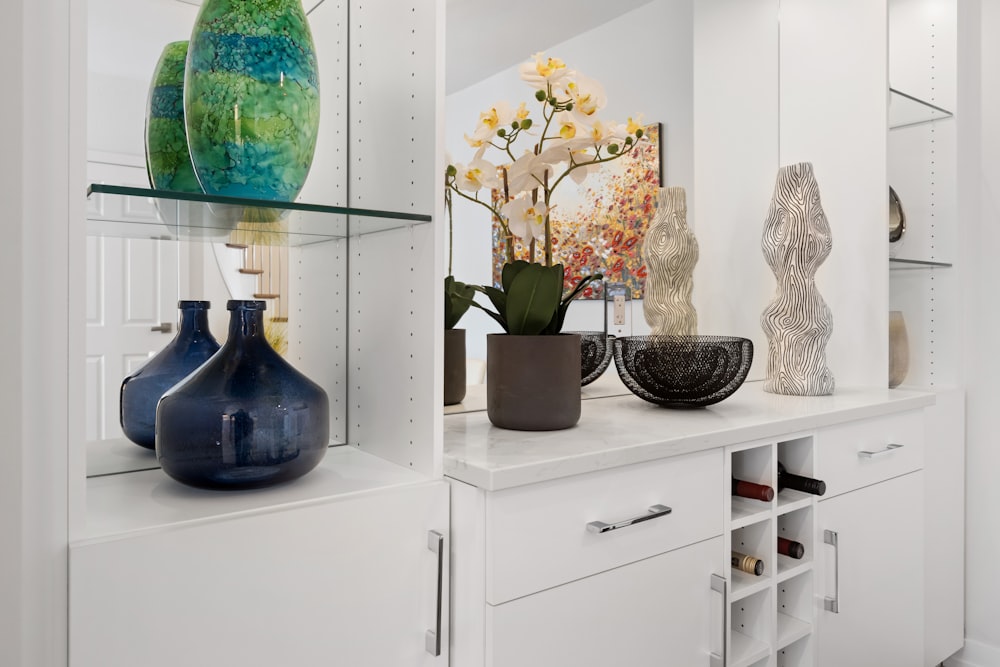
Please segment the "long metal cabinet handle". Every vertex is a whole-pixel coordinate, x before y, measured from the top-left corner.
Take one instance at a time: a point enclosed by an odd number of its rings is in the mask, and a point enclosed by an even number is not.
[[[722,606],[721,627],[722,631],[721,644],[721,655],[714,653],[710,653],[710,667],[725,667],[727,660],[727,644],[728,634],[726,620],[728,609],[728,592],[725,578],[716,574],[711,574],[711,589],[722,594]]]
[[[673,508],[660,504],[650,506],[647,514],[610,524],[600,521],[594,521],[586,524],[587,531],[599,534],[626,527],[670,514]]]
[[[428,549],[437,555],[436,611],[435,616],[435,629],[426,631],[425,646],[427,652],[436,657],[441,655],[441,637],[443,594],[443,581],[444,537],[441,533],[431,530],[428,534]]]
[[[837,532],[829,530],[824,530],[824,543],[834,547],[834,596],[826,596],[824,600],[824,608],[828,611],[839,614],[839,540]]]
[[[889,454],[898,449],[904,446],[900,444],[888,444],[884,449],[876,451],[859,451],[857,455],[861,458],[869,459]]]

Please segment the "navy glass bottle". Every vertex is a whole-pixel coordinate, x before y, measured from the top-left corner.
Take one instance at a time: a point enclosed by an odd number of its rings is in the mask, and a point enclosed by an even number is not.
[[[155,435],[155,419],[157,402],[163,394],[210,358],[221,347],[209,331],[207,311],[210,307],[210,301],[178,301],[179,317],[178,333],[160,352],[138,370],[123,380],[120,392],[120,422],[125,436],[134,443],[150,449],[154,449]]]
[[[319,464],[328,447],[330,424],[329,401],[325,391],[290,365],[267,342],[264,331],[265,301],[232,300],[227,303],[231,314],[228,339],[216,355],[164,395],[156,409],[156,453],[163,471],[180,482],[202,488],[235,489],[262,487],[290,480],[305,474]]]

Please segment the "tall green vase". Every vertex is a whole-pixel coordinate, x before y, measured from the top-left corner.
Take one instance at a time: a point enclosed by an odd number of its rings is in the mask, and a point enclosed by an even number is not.
[[[195,175],[190,159],[185,128],[183,102],[183,84],[188,45],[188,41],[178,41],[166,45],[155,68],[148,96],[145,135],[146,163],[151,187],[158,190],[201,193],[201,189]]]
[[[313,159],[319,123],[319,90],[317,61],[311,31],[300,0],[205,0],[200,10],[191,37],[185,77],[184,107],[189,149],[199,183],[207,194],[292,202],[303,186]]]

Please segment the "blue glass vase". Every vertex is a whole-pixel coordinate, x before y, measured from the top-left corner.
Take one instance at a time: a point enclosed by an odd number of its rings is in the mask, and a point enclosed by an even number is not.
[[[200,366],[219,350],[219,344],[209,331],[207,311],[210,307],[209,301],[178,301],[178,307],[180,311],[178,333],[160,352],[138,370],[123,380],[120,392],[120,423],[125,436],[134,443],[153,450],[155,441],[155,419],[157,402],[165,392]]]
[[[232,300],[227,303],[231,314],[228,339],[215,356],[164,395],[156,409],[156,452],[162,469],[174,479],[193,486],[220,489],[238,489],[268,486],[300,477],[318,465],[328,449],[330,425],[329,400],[324,390],[295,369],[272,348],[265,338],[264,321],[265,301]]]

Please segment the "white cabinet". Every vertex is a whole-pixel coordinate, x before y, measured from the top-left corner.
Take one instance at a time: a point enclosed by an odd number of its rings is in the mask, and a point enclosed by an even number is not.
[[[821,591],[824,601],[818,625],[819,666],[883,667],[889,665],[921,665],[923,656],[923,471],[918,471],[820,502],[818,510],[820,533],[826,540],[819,552],[819,567],[824,574]]]
[[[867,420],[828,429],[819,434],[818,471],[828,484],[829,493],[818,503],[816,536],[819,579],[818,595],[824,600],[818,623],[818,664],[825,665],[879,666],[888,664],[923,665],[924,593],[924,414],[910,411],[896,416]]]
[[[495,667],[552,667],[559,664],[580,667],[607,667],[612,664],[632,667],[659,667],[666,665],[709,667],[712,653],[721,654],[723,597],[712,589],[713,576],[720,577],[720,554],[723,548],[723,537],[717,537],[500,605],[487,607],[486,616],[490,630],[486,664]]]
[[[208,493],[189,490],[166,479],[153,500],[188,520],[104,539],[96,538],[70,546],[70,663],[71,667],[211,665],[244,665],[248,667],[334,665],[428,667],[447,664],[448,487],[443,481],[409,484],[368,494],[346,494],[305,504],[271,493],[270,508],[234,516],[196,517],[197,506],[209,502]],[[428,647],[429,631],[442,641],[438,657]],[[114,500],[113,492],[97,488],[97,503]],[[435,533],[445,538],[439,550]],[[314,472],[322,476],[332,472],[321,468]],[[157,470],[132,475],[160,475]]]

